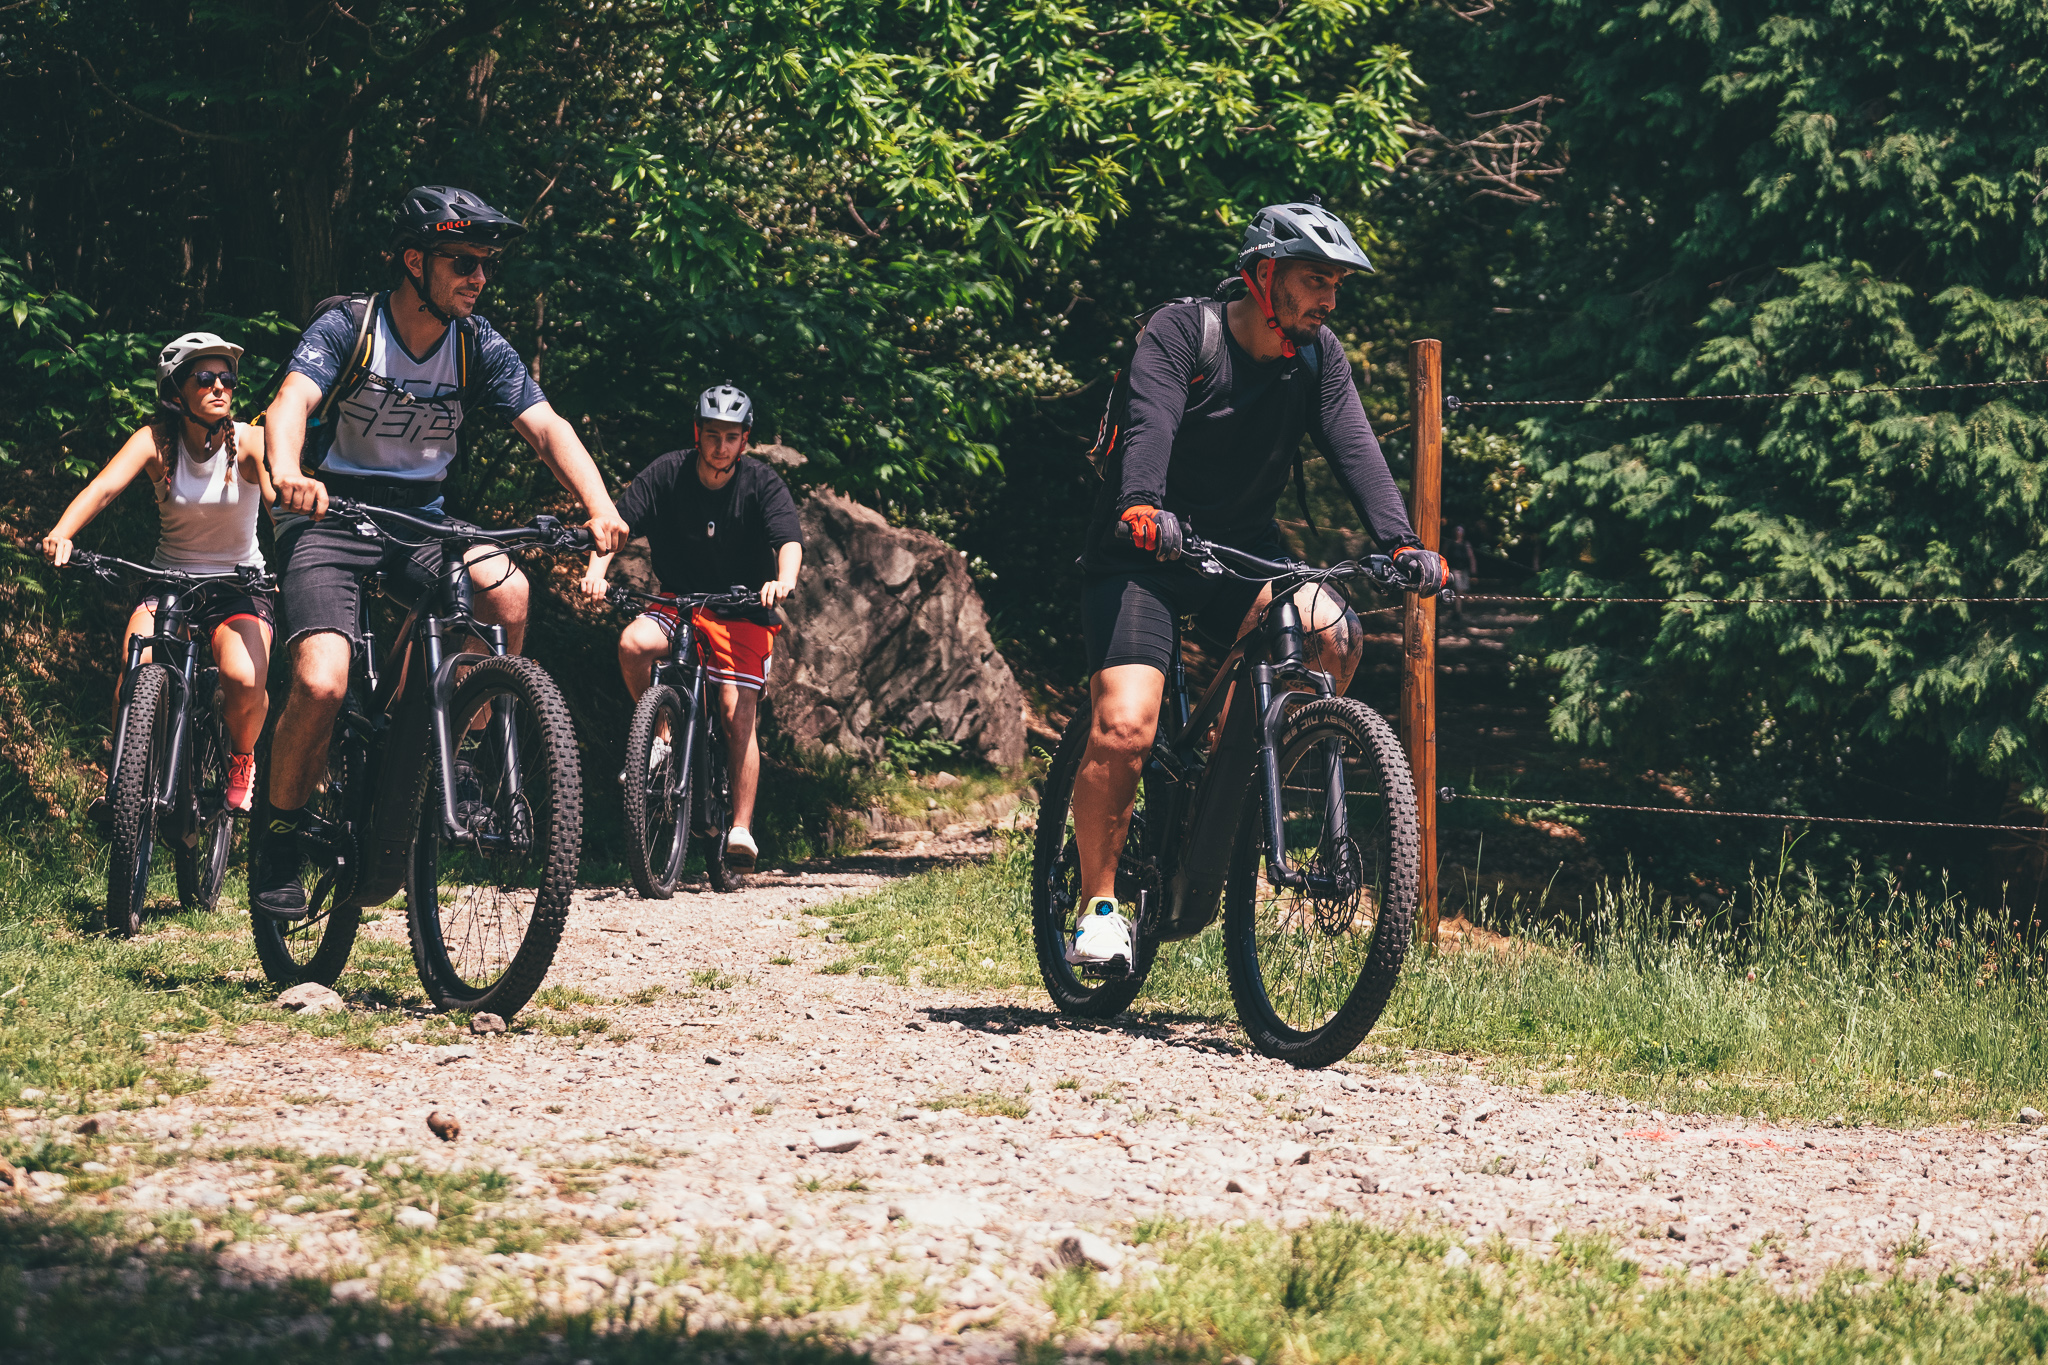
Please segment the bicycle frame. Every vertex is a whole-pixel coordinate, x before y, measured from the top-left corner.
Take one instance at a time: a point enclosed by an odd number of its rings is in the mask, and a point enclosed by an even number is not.
[[[1264,805],[1268,882],[1320,895],[1334,893],[1327,876],[1310,876],[1287,861],[1275,738],[1290,708],[1335,694],[1330,674],[1306,666],[1300,617],[1291,595],[1299,584],[1281,582],[1255,628],[1233,647],[1198,705],[1190,712],[1185,665],[1176,631],[1165,718],[1145,769],[1147,808],[1144,857],[1158,873],[1165,903],[1154,910],[1141,904],[1140,916],[1166,942],[1195,936],[1215,920],[1254,776]],[[1334,838],[1346,836],[1342,763],[1329,772]],[[1221,717],[1221,734],[1213,750],[1204,753],[1201,744]],[[1305,683],[1307,692],[1284,686]]]
[[[676,745],[679,759],[676,770],[694,787],[692,804],[693,822],[701,826],[708,796],[709,766],[698,762],[700,745],[720,742],[722,738],[707,689],[703,661],[698,654],[699,638],[691,610],[679,610],[678,626],[669,657],[654,670],[652,684],[669,686],[686,700],[690,719],[683,737],[671,737],[671,743]]]
[[[344,721],[358,727],[373,769],[365,785],[370,797],[366,816],[374,841],[368,875],[353,888],[347,902],[364,906],[382,904],[402,887],[420,831],[420,810],[430,772],[440,775],[439,833],[451,842],[487,850],[498,836],[480,835],[462,825],[456,810],[454,773],[456,740],[448,713],[461,668],[508,651],[503,626],[476,621],[468,562],[459,553],[448,553],[439,580],[408,610],[395,637],[400,664],[386,676],[378,667],[376,638],[366,629],[352,666],[365,684],[369,703],[359,713],[344,708]],[[507,706],[494,702],[493,738],[506,756],[505,773],[519,778],[518,747]],[[449,641],[485,640],[490,652],[448,651]],[[424,676],[420,686],[409,685],[415,658]]]

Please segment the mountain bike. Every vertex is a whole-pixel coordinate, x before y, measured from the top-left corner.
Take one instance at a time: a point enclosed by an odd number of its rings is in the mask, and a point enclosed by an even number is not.
[[[475,619],[467,548],[488,545],[501,555],[522,544],[563,552],[589,549],[589,533],[546,515],[511,531],[488,531],[451,518],[435,520],[335,497],[328,510],[364,538],[440,554],[434,583],[409,610],[395,634],[396,667],[384,668],[374,633],[362,629],[352,655],[347,693],[300,839],[309,864],[308,917],[285,921],[251,908],[258,956],[273,983],[334,982],[348,962],[364,908],[381,905],[404,890],[412,956],[428,997],[436,1007],[512,1015],[533,996],[551,965],[568,913],[580,852],[582,784],[572,719],[555,682],[537,662],[507,653],[504,628]]]
[[[616,585],[607,591],[607,601],[623,609],[656,603],[676,609],[678,621],[668,658],[655,667],[651,684],[639,699],[629,726],[622,777],[628,834],[627,863],[635,888],[648,899],[670,899],[680,879],[693,833],[699,841],[710,886],[722,893],[739,889],[743,876],[729,865],[724,854],[732,816],[728,745],[707,685],[707,665],[692,618],[694,611],[759,607],[759,594],[738,586],[723,594],[649,594]]]
[[[219,670],[212,663],[208,640],[190,624],[212,592],[228,590],[249,596],[274,590],[264,571],[247,565],[231,573],[191,574],[75,549],[68,561],[112,583],[124,572],[161,585],[152,633],[131,638],[120,692],[106,800],[111,827],[106,924],[110,932],[125,936],[140,933],[156,842],[163,841],[171,851],[181,907],[209,911],[217,905],[234,841],[234,815],[225,804],[230,749],[220,711]]]
[[[1086,705],[1069,721],[1043,787],[1031,884],[1034,936],[1042,977],[1059,1010],[1084,1017],[1111,1018],[1135,999],[1163,943],[1195,937],[1216,920],[1220,898],[1229,986],[1237,1012],[1255,1047],[1269,1056],[1303,1067],[1327,1066],[1351,1053],[1380,1016],[1406,956],[1419,894],[1417,807],[1406,757],[1385,719],[1360,702],[1336,696],[1330,676],[1305,665],[1302,621],[1291,594],[1302,585],[1362,578],[1384,592],[1401,587],[1390,560],[1378,555],[1325,568],[1262,559],[1188,534],[1183,555],[1197,572],[1271,585],[1273,602],[1232,650],[1202,699],[1192,710],[1178,631],[1157,736],[1143,770],[1141,796],[1116,873],[1116,898],[1135,907],[1135,961],[1077,967],[1066,960],[1083,905],[1070,801],[1092,722]]]

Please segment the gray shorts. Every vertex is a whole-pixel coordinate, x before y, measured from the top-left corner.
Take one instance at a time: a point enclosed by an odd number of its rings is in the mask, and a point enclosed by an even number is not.
[[[273,520],[282,564],[280,602],[282,633],[287,646],[315,633],[334,632],[360,644],[367,630],[363,609],[363,580],[381,573],[385,593],[408,609],[437,582],[444,562],[444,549],[438,541],[417,549],[356,535],[350,524],[332,515],[319,522],[297,513],[276,513]],[[429,518],[441,516],[439,509],[407,508],[408,514]]]

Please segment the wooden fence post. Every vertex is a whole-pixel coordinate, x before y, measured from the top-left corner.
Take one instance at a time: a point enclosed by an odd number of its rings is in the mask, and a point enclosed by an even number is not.
[[[1419,932],[1430,945],[1436,943],[1439,917],[1436,810],[1435,600],[1407,594],[1404,617],[1404,666],[1401,710],[1402,732],[1416,789],[1420,840]],[[1441,342],[1433,338],[1413,342],[1410,355],[1411,399],[1415,457],[1411,495],[1411,521],[1425,548],[1439,550],[1441,513],[1442,417]]]

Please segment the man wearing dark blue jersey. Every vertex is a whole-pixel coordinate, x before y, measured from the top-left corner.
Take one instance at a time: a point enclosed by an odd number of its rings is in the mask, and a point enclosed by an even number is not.
[[[395,214],[393,248],[402,279],[361,308],[333,306],[309,323],[266,418],[267,449],[278,499],[274,522],[282,561],[282,623],[294,680],[275,732],[251,875],[252,910],[288,920],[307,915],[299,839],[307,802],[324,769],[332,727],[345,697],[351,656],[363,634],[362,581],[381,573],[388,590],[408,605],[433,583],[439,556],[360,539],[347,527],[323,521],[331,494],[432,518],[443,513],[442,483],[456,456],[467,411],[473,405],[505,418],[587,510],[596,546],[607,553],[620,546],[627,532],[592,458],[568,422],[555,412],[508,342],[474,310],[504,248],[525,229],[466,190],[426,185],[409,192]],[[519,650],[526,622],[527,583],[514,564],[500,555],[472,568],[476,619],[505,627],[510,648]],[[324,406],[319,434],[330,437],[316,460],[305,459],[309,417]]]

